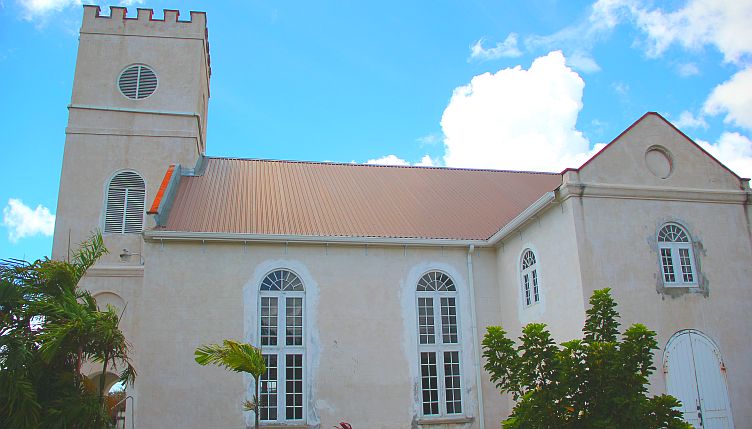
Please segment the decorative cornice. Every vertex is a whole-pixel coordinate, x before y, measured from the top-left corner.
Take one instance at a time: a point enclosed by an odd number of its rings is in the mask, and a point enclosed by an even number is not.
[[[70,134],[107,135],[133,136],[154,137],[167,137],[190,138],[197,138],[197,134],[180,130],[138,130],[132,129],[100,128],[72,127],[67,127],[65,133]]]
[[[744,204],[750,202],[751,193],[741,190],[716,190],[689,188],[674,188],[643,186],[636,186],[609,184],[597,184],[577,182],[569,182],[562,185],[559,189],[560,200],[564,201],[572,197],[609,198],[620,199],[653,200],[713,203],[730,204]]]
[[[98,264],[89,268],[86,273],[86,277],[143,277],[144,273],[144,265],[107,264]]]

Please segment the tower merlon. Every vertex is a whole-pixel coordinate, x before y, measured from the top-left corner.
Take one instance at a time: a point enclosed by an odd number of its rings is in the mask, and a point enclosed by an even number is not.
[[[112,35],[122,36],[161,37],[196,40],[202,41],[204,46],[207,75],[211,77],[211,67],[206,16],[205,12],[190,11],[190,20],[185,21],[179,19],[180,11],[169,9],[163,9],[163,19],[154,19],[154,13],[153,9],[138,8],[136,18],[128,18],[126,7],[110,6],[110,16],[100,15],[101,7],[94,5],[84,5],[84,13],[80,33],[85,34]]]
[[[84,14],[81,29],[81,33],[94,33],[145,36],[162,36],[167,37],[208,39],[208,34],[206,30],[206,16],[204,12],[190,11],[190,20],[179,20],[180,14],[178,10],[165,9],[163,19],[155,19],[153,9],[138,8],[136,18],[128,18],[126,7],[110,6],[110,16],[101,15],[101,7],[94,5],[84,5]]]

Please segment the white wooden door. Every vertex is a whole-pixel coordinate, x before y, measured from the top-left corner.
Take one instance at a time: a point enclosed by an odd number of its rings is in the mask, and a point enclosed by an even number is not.
[[[667,392],[682,402],[680,409],[686,421],[698,429],[733,429],[725,377],[719,352],[715,344],[699,331],[687,330],[675,334],[668,342],[664,356],[664,370],[666,374]]]

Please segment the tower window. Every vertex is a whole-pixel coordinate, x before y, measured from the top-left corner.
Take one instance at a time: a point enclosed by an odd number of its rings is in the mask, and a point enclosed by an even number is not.
[[[149,67],[144,65],[136,64],[128,67],[121,73],[118,79],[118,86],[122,94],[128,98],[137,100],[146,98],[152,95],[156,90],[158,82],[155,72]]]
[[[145,183],[143,179],[138,173],[131,171],[124,171],[115,175],[110,181],[107,191],[104,232],[109,233],[138,233],[142,231],[145,205]]]

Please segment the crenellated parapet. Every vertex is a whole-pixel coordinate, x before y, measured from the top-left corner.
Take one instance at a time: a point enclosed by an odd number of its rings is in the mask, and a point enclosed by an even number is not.
[[[127,7],[110,6],[110,16],[102,15],[100,7],[95,5],[85,5],[81,30],[81,34],[106,34],[132,36],[180,38],[202,40],[206,48],[206,58],[208,64],[209,60],[208,30],[206,23],[206,16],[204,12],[190,11],[190,20],[180,20],[180,11],[165,9],[163,13],[163,19],[155,19],[153,9],[137,8],[137,16],[132,18],[127,16]]]

